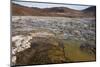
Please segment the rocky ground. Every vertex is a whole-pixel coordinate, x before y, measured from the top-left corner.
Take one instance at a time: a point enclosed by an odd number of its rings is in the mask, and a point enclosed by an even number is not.
[[[95,44],[96,36],[96,22],[95,18],[75,18],[57,17],[51,17],[33,16],[12,16],[12,51],[12,63],[18,65],[35,64],[40,64],[57,63],[71,62],[86,61],[92,61],[96,60],[95,58],[96,48]]]

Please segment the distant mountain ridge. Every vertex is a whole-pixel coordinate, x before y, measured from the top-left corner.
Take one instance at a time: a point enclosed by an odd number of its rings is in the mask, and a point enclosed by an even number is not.
[[[92,16],[96,16],[96,6],[92,6],[88,8],[83,10],[84,13],[89,15]]]
[[[93,11],[91,11],[93,10],[88,8],[82,11],[78,10],[71,9],[66,7],[59,7],[45,8],[41,8],[33,7],[29,7],[17,4],[13,3],[12,4],[12,15],[15,16],[53,16],[66,17],[94,17],[95,15],[94,16],[95,12]],[[92,13],[88,13],[89,9],[91,12]]]
[[[88,12],[92,12],[90,11],[95,12],[96,10],[96,6],[92,6],[90,7],[83,10],[83,11]]]

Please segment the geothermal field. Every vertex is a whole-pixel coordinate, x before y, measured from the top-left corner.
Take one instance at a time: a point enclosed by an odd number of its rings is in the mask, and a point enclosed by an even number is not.
[[[96,19],[92,17],[93,18],[82,18],[78,17],[74,18],[62,17],[58,17],[40,16],[12,16],[12,25],[11,23],[12,29],[11,28],[12,34],[12,63],[18,65],[36,64],[42,64],[59,63],[63,63],[87,61],[95,61],[96,59],[96,42],[95,44],[96,38]]]

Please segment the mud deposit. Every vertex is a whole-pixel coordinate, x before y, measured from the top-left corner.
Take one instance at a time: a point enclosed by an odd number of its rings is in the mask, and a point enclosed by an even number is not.
[[[95,44],[96,36],[95,30],[96,32],[96,23],[95,18],[76,18],[58,17],[52,17],[34,16],[12,16],[12,22],[11,27],[12,25],[12,63],[16,65],[20,65],[35,64],[40,64],[57,63],[65,63],[72,62],[89,61],[95,61],[96,52],[96,48]]]

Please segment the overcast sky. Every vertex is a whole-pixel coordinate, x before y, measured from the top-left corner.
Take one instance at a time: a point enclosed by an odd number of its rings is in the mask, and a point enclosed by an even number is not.
[[[81,10],[85,9],[89,7],[91,6],[83,5],[77,5],[65,4],[67,5],[63,4],[54,4],[42,3],[30,2],[24,2],[18,1],[20,2],[16,1],[12,1],[15,3],[26,6],[31,7],[46,8],[55,7],[67,7],[72,9]]]

